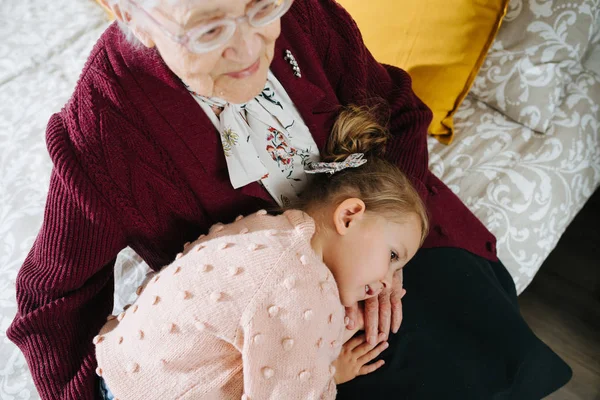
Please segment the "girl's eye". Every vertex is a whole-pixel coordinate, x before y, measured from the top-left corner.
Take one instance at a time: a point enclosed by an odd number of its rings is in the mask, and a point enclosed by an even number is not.
[[[391,251],[391,261],[396,261],[400,258],[399,257],[394,251]]]

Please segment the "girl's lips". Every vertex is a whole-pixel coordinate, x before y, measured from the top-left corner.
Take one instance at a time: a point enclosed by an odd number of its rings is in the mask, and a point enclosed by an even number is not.
[[[246,78],[252,75],[257,72],[260,66],[260,60],[259,58],[256,62],[246,69],[234,72],[229,73],[225,74],[236,79],[241,79]]]

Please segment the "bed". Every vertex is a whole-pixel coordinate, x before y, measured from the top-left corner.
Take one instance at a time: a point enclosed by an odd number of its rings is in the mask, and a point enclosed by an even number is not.
[[[499,34],[469,94],[455,115],[456,138],[450,147],[429,138],[431,169],[455,192],[497,237],[499,256],[511,273],[520,292],[525,289],[568,225],[600,183],[600,33],[600,3],[584,0],[577,10],[552,6],[549,2],[514,0]],[[42,220],[51,164],[45,148],[44,133],[49,116],[60,109],[69,97],[85,60],[95,41],[109,24],[106,14],[91,0],[46,2],[39,0],[21,0],[0,3],[0,153],[0,361],[0,399],[39,399],[21,352],[6,338],[5,333],[16,312],[15,281],[18,270],[34,240]],[[116,278],[115,309],[120,309],[132,299],[134,289],[149,269],[133,251],[127,249],[120,254],[115,268]],[[555,71],[553,77],[561,79],[558,85],[540,65],[528,65],[535,51],[560,53],[569,46],[560,75]],[[523,23],[523,17],[530,20],[527,31],[545,43],[554,43],[552,50],[536,44],[526,48],[511,47],[510,38]],[[581,35],[578,18],[590,17],[590,27]],[[574,45],[569,42],[571,33],[587,38],[585,44]],[[517,93],[507,89],[516,79],[519,83]],[[519,102],[528,104],[525,111],[519,109]],[[549,63],[548,68],[557,68],[559,63]],[[538,109],[530,105],[533,100],[539,103]],[[550,95],[543,92],[550,87]]]

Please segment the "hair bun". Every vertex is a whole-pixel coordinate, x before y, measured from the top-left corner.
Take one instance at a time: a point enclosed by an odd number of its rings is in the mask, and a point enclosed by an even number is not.
[[[379,123],[377,118],[379,107],[371,107],[350,105],[342,110],[334,125],[323,156],[323,161],[330,162],[336,162],[345,159],[352,154],[357,153],[365,153],[365,156],[374,155],[378,157],[382,157],[385,151],[385,146],[390,136],[387,130],[383,125]]]

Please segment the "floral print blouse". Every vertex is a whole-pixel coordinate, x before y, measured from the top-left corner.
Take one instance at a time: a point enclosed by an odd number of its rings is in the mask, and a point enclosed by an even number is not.
[[[311,162],[318,162],[320,158],[319,152],[311,134],[284,88],[270,70],[264,90],[257,97],[244,104],[231,104],[217,98],[207,98],[190,91],[192,95],[209,117],[219,132],[228,168],[230,179],[235,189],[256,181],[260,182],[280,206],[285,206],[298,197],[310,178],[304,171],[304,167]],[[218,118],[212,107],[222,108]]]

